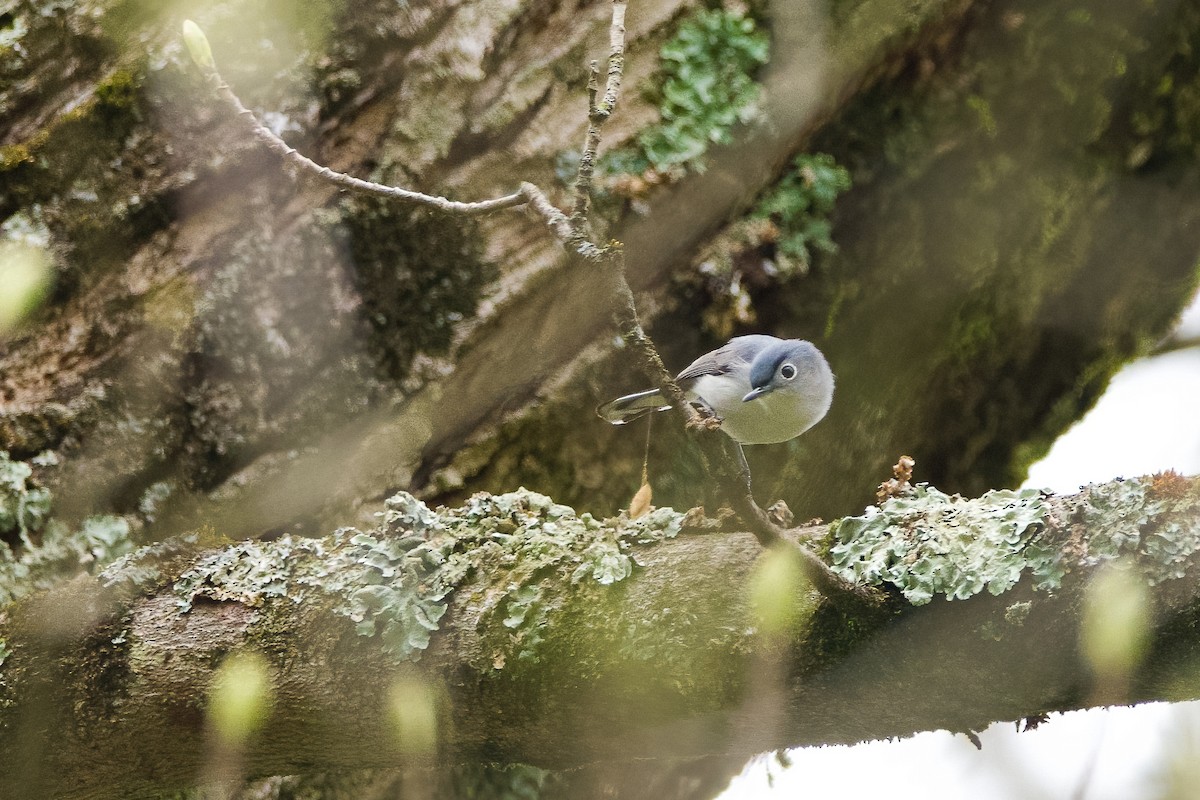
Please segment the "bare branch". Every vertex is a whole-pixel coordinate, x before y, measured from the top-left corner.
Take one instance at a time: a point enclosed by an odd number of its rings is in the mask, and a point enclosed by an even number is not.
[[[610,115],[616,103],[619,92],[624,63],[625,15],[625,3],[614,0],[613,17],[610,29],[610,53],[606,88],[603,101],[594,113],[606,116]]]
[[[607,117],[599,115],[596,103],[598,88],[598,66],[594,60],[590,66],[589,80],[587,85],[589,102],[588,127],[585,143],[580,159],[575,186],[575,200],[573,218],[576,225],[581,227],[586,224],[596,157],[600,139],[600,128]]]
[[[1149,355],[1154,356],[1165,355],[1165,354],[1187,349],[1200,348],[1200,335],[1186,336],[1180,336],[1177,334],[1173,334],[1160,342]]]
[[[256,139],[303,171],[347,189],[432,207],[444,211],[467,215],[477,215],[522,205],[527,202],[527,196],[520,192],[489,200],[474,202],[464,202],[364,180],[332,170],[315,162],[297,151],[260,122],[249,109],[244,106],[236,95],[224,81],[213,66],[207,69],[207,76],[215,91],[245,122]]]
[[[625,28],[624,23],[626,5],[624,0],[613,0],[612,20],[610,26],[610,47],[605,92],[602,100],[598,106],[596,100],[598,89],[598,69],[595,62],[591,63],[588,87],[589,101],[588,130],[579,165],[575,187],[575,203],[573,221],[578,231],[583,232],[588,226],[587,212],[590,199],[595,164],[602,126],[611,114],[618,99],[624,63]]]
[[[551,203],[539,187],[529,182],[521,183],[520,191],[522,195],[526,197],[532,208],[542,219],[552,234],[564,244],[571,240],[572,232],[570,221],[565,214]]]

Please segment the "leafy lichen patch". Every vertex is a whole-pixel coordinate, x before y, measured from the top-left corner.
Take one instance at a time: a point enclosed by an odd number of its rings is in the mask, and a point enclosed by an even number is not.
[[[1073,565],[1087,570],[1122,557],[1136,560],[1150,585],[1186,577],[1200,547],[1200,502],[1194,489],[1180,490],[1180,481],[1159,476],[1097,484],[1065,502],[1056,514],[1070,522],[1046,528],[1051,511],[1046,495],[1035,489],[993,491],[973,500],[950,496],[923,484],[905,496],[895,497],[857,517],[847,517],[835,525],[835,542],[830,551],[833,568],[846,579],[874,584],[891,583],[915,606],[929,602],[935,594],[962,600],[986,589],[997,596],[1012,587],[1024,574],[1030,576],[1036,589],[1057,590]]]
[[[1080,496],[1079,515],[1084,528],[1090,533],[1085,542],[1084,563],[1093,565],[1122,556],[1135,556],[1144,575],[1151,585],[1186,577],[1200,547],[1200,502],[1195,491],[1177,491],[1177,482],[1171,481],[1172,491],[1163,491],[1164,482],[1161,475],[1127,480],[1118,480],[1090,487]]]
[[[682,21],[673,37],[664,44],[660,52],[662,74],[657,81],[660,122],[639,134],[637,148],[612,151],[604,160],[604,168],[610,172],[644,172],[651,168],[660,172],[689,168],[703,170],[705,154],[713,144],[730,144],[736,127],[755,118],[760,87],[754,78],[755,71],[769,60],[770,39],[759,27],[754,18],[740,10],[702,9]]]
[[[203,554],[173,582],[180,612],[186,612],[197,598],[261,605],[278,600],[325,602],[333,613],[349,618],[359,636],[378,636],[385,653],[400,660],[418,661],[447,610],[451,593],[478,569],[488,578],[487,619],[497,620],[520,655],[531,655],[550,610],[561,604],[548,586],[608,586],[629,577],[635,564],[628,551],[636,545],[677,534],[681,515],[662,510],[636,521],[619,520],[606,524],[538,493],[522,490],[502,495],[476,494],[458,509],[433,511],[407,492],[388,498],[378,527],[368,532],[346,527],[321,540],[284,536],[272,542],[243,541]],[[567,581],[543,581],[550,574],[565,576]]]
[[[1028,569],[1040,588],[1056,588],[1062,575],[1057,548],[1030,546],[1044,527],[1047,510],[1042,492],[1035,490],[997,490],[971,500],[945,494],[923,483],[906,496],[893,497],[878,507],[872,505],[863,516],[845,518],[836,525],[836,541],[831,550],[834,570],[849,580],[877,585],[884,582],[894,584],[913,605],[928,603],[936,593],[951,599],[965,599],[986,589],[997,596],[1013,586]]]
[[[35,591],[47,588],[67,577],[93,571],[132,550],[131,526],[124,517],[109,515],[95,515],[84,519],[76,531],[51,515],[53,495],[33,477],[32,462],[11,460],[7,452],[0,450],[0,608]]]

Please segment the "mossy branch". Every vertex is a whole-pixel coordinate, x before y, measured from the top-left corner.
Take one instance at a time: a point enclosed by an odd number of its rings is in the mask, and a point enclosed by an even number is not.
[[[926,489],[887,501],[873,513],[807,529],[806,534],[829,542],[838,571],[890,588],[889,606],[856,614],[761,584],[768,557],[747,547],[743,532],[690,533],[685,516],[664,508],[638,519],[597,520],[531,492],[476,496],[459,509],[432,511],[408,494],[392,497],[380,525],[370,530],[342,529],[327,537],[238,542],[202,550],[148,548],[119,560],[95,578],[84,577],[11,605],[0,616],[0,759],[0,797],[158,797],[193,783],[205,755],[205,705],[214,666],[231,652],[258,651],[276,698],[270,717],[245,754],[250,774],[445,765],[475,760],[574,769],[588,763],[751,754],[779,747],[858,741],[933,729],[978,730],[989,722],[1107,703],[1200,697],[1194,666],[1200,545],[1200,481],[1167,474],[1097,486],[1068,497],[1002,490],[969,500]],[[1147,643],[1123,669],[1124,682],[1104,684],[1079,654],[1079,630],[1095,610],[1094,577],[1122,563],[1126,581],[1155,613],[1133,637]],[[432,698],[422,750],[397,735],[396,686]],[[796,606],[764,608],[782,597]]]

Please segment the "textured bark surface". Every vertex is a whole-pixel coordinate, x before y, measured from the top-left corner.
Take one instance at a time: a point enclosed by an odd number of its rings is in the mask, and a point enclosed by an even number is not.
[[[416,576],[402,554],[385,591],[421,593],[447,579],[455,584],[429,643],[399,655],[384,637],[356,635],[354,623],[337,609],[380,561],[358,559],[362,536],[230,545],[225,550],[188,547],[137,555],[103,573],[21,601],[0,617],[0,637],[9,651],[0,668],[0,755],[10,796],[76,798],[143,797],[192,784],[211,755],[203,713],[214,667],[230,652],[249,648],[266,656],[275,696],[271,715],[244,755],[249,775],[480,763],[522,763],[555,770],[593,769],[597,795],[633,762],[750,755],[775,748],[860,741],[933,729],[976,730],[991,722],[1102,703],[1196,697],[1195,576],[1200,573],[1200,490],[1195,481],[1171,475],[1094,487],[1077,496],[1002,500],[1003,515],[970,531],[975,538],[1006,543],[983,552],[982,570],[1018,555],[1029,565],[1018,583],[975,587],[970,598],[911,605],[896,594],[888,606],[849,612],[818,603],[782,627],[772,626],[751,599],[764,555],[747,533],[665,533],[594,525],[533,494],[484,499],[457,513],[467,526],[408,507],[369,536],[370,554],[388,553],[389,541],[444,554],[440,564]],[[1118,687],[1097,681],[1078,649],[1084,590],[1096,568],[1119,557],[1132,563],[1153,610],[1149,656]],[[899,551],[922,539],[967,535],[961,500],[954,514],[921,504],[883,507],[882,515],[897,514],[885,534]],[[437,711],[432,742],[416,749],[391,715],[396,682],[424,685]],[[597,549],[620,539],[632,569],[613,578]],[[825,546],[846,539],[820,527],[800,534]],[[807,605],[802,585],[776,586],[788,600]],[[1012,508],[1030,510],[1030,526],[1012,527]],[[954,558],[947,557],[934,572],[954,570]],[[414,605],[392,618],[407,625]]]
[[[339,199],[328,187],[291,179],[203,89],[177,43],[178,19],[139,17],[122,3],[59,7],[45,14],[22,7],[24,58],[9,52],[11,126],[7,128],[2,208],[44,218],[58,256],[55,301],[27,335],[4,344],[2,445],[18,458],[54,448],[65,468],[46,476],[51,485],[71,487],[76,513],[107,507],[131,511],[148,486],[166,480],[176,505],[189,496],[230,495],[259,476],[285,471],[298,448],[372,410],[390,409],[452,369],[446,348],[507,308],[558,257],[553,243],[519,213],[476,223]],[[510,190],[522,179],[554,187],[553,158],[582,141],[587,56],[603,47],[608,7],[486,2],[397,8],[394,4],[300,4],[293,19],[258,14],[250,4],[223,8],[206,20],[218,59],[236,89],[306,150],[338,169],[377,174],[418,187],[469,197]],[[644,3],[630,22],[629,79],[636,82],[655,67],[660,30],[680,6]],[[452,405],[437,416],[440,423],[470,424],[543,377],[541,370],[498,365],[491,392],[474,394],[469,421]],[[376,494],[389,485],[374,474],[348,491]],[[647,118],[635,97],[626,108],[625,127]],[[274,509],[265,524],[283,524],[304,511]],[[544,353],[546,367],[575,355],[562,348]],[[62,163],[79,148],[91,165]],[[403,451],[388,460],[388,469],[404,469]],[[57,96],[46,87],[69,83]]]

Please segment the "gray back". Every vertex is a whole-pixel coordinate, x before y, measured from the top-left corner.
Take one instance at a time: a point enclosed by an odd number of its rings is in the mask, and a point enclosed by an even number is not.
[[[748,371],[756,355],[765,349],[782,341],[772,335],[752,334],[733,338],[725,345],[698,358],[690,365],[678,374],[676,381],[682,384],[689,383],[704,375],[720,375],[732,372]]]

